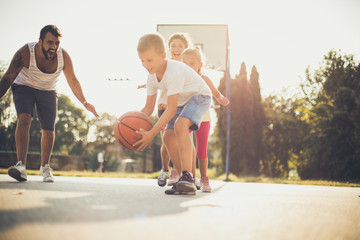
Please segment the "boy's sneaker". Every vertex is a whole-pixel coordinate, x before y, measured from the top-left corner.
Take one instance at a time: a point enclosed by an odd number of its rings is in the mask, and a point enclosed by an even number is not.
[[[195,195],[195,191],[189,192],[185,192],[181,191],[176,188],[176,184],[174,184],[171,189],[167,189],[165,192],[165,194],[170,195]]]
[[[171,172],[168,184],[168,186],[171,186],[178,182],[180,177],[178,173],[174,168]]]
[[[199,179],[198,178],[194,178],[195,182],[195,183],[197,190],[200,190],[201,188],[201,184]]]
[[[43,177],[43,182],[54,182],[54,177],[52,173],[52,169],[51,169],[49,164],[45,164],[45,165],[43,168],[41,165],[40,169],[40,173]]]
[[[183,171],[181,176],[179,180],[176,184],[176,188],[183,192],[189,192],[196,191],[195,181],[194,180],[192,174],[187,171]]]
[[[168,178],[169,172],[170,171],[166,171],[164,170],[162,168],[158,177],[158,185],[162,187],[164,187],[166,184],[167,180],[169,177]]]
[[[23,181],[27,181],[26,166],[21,162],[23,161],[18,161],[15,165],[8,168],[8,175],[20,182]]]
[[[200,185],[201,183],[201,188],[202,192],[211,192],[211,188],[209,184],[209,178],[206,176],[202,177],[201,176]]]

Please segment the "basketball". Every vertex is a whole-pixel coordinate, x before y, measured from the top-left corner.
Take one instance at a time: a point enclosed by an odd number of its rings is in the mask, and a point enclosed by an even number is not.
[[[117,141],[121,146],[127,149],[131,150],[135,150],[138,148],[133,146],[133,144],[140,140],[143,137],[135,132],[141,129],[145,129],[143,130],[148,131],[153,128],[153,123],[147,115],[141,112],[137,111],[132,111],[124,114],[117,120],[114,126],[114,134]]]

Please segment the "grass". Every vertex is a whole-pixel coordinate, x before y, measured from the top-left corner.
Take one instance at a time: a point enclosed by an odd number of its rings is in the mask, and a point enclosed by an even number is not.
[[[252,176],[239,177],[233,174],[228,174],[229,181],[234,182],[259,183],[269,183],[286,184],[309,185],[327,186],[348,187],[360,187],[360,183],[344,182],[340,182],[321,180],[289,180],[285,178],[272,178],[261,176],[256,177]],[[53,171],[54,176],[64,176],[87,177],[98,177],[121,178],[137,178],[156,179],[159,173],[160,172],[148,173],[133,173],[111,172],[104,172],[82,171]],[[226,177],[226,174],[217,175],[215,169],[208,169],[208,175],[211,180],[225,181]],[[39,170],[27,170],[27,175],[39,175]],[[7,174],[7,169],[0,169],[0,174]],[[201,176],[198,170],[197,172],[197,176]]]

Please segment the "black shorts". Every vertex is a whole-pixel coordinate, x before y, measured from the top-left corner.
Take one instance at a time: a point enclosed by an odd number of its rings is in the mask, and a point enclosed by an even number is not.
[[[54,131],[55,125],[55,121],[57,113],[57,92],[53,90],[50,91],[40,90],[28,86],[22,85],[12,84],[13,99],[18,116],[23,113],[31,114],[33,117],[33,112],[34,106],[36,106],[37,112],[39,118],[41,129],[45,130]]]
[[[163,114],[165,110],[158,110],[158,118],[160,118],[162,114]]]

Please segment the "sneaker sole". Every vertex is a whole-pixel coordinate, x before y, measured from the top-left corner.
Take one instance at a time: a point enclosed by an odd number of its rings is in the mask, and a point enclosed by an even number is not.
[[[22,177],[20,171],[16,170],[18,169],[12,168],[8,170],[8,175],[13,178],[20,182],[27,181],[27,179]]]
[[[166,184],[166,180],[165,180],[162,182],[158,180],[158,184],[160,187],[164,187]]]
[[[52,179],[43,179],[43,182],[54,182],[54,180]]]
[[[179,182],[176,184],[176,188],[180,191],[185,192],[195,192],[197,189],[195,185],[188,182]]]
[[[202,188],[202,192],[211,193],[211,189],[209,189],[203,190]]]
[[[165,194],[170,195],[195,195],[196,193],[195,191],[189,192],[185,192],[177,190],[178,191],[165,191]]]

